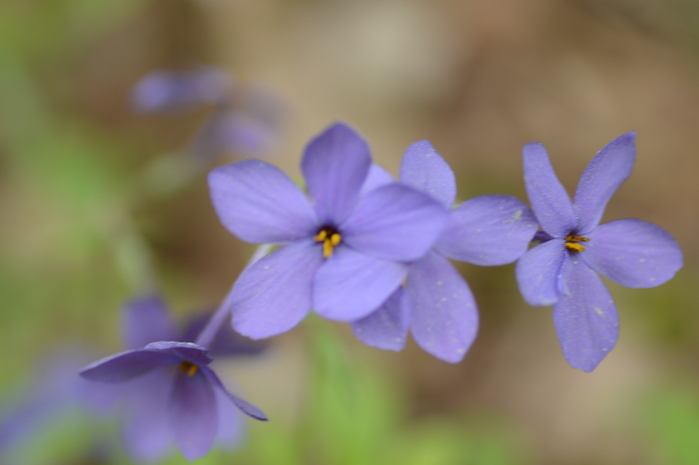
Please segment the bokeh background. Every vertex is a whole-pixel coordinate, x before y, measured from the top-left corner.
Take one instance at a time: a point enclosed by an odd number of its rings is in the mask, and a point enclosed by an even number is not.
[[[618,345],[592,374],[570,369],[560,351],[548,308],[530,308],[519,298],[512,265],[495,268],[460,266],[478,301],[481,318],[479,337],[463,362],[453,366],[426,355],[412,342],[398,355],[362,346],[345,325],[314,318],[275,340],[264,354],[220,365],[224,378],[271,417],[269,424],[251,424],[246,442],[235,452],[215,451],[198,463],[269,465],[459,465],[698,464],[699,460],[699,229],[699,3],[683,0],[1,0],[0,5],[0,333],[5,355],[0,362],[0,414],[21,407],[53,355],[69,348],[98,357],[121,350],[119,310],[124,300],[157,286],[181,317],[222,299],[254,250],[221,227],[208,198],[206,171],[240,155],[224,152],[205,167],[187,162],[187,149],[213,109],[209,107],[166,115],[138,114],[130,104],[130,89],[142,77],[155,69],[188,69],[202,64],[224,68],[244,90],[266,85],[282,103],[281,129],[267,157],[300,181],[298,161],[306,142],[334,120],[347,121],[369,140],[375,160],[395,173],[403,151],[413,141],[428,139],[456,171],[460,200],[491,192],[525,198],[521,168],[521,145],[535,140],[546,144],[562,183],[572,192],[582,170],[597,150],[624,131],[638,131],[635,172],[610,202],[603,221],[633,217],[660,224],[674,235],[685,250],[685,266],[672,281],[656,289],[629,290],[608,282],[620,313],[621,333]],[[39,421],[0,450],[2,464],[129,464],[113,421],[68,409]],[[175,450],[167,464],[187,463]]]

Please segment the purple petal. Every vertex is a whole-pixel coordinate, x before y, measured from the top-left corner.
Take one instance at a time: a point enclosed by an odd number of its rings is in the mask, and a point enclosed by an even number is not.
[[[303,192],[280,170],[272,165],[258,160],[246,160],[220,167],[211,171],[208,177],[212,201],[221,221],[228,230],[243,240],[252,243],[284,243],[312,235],[317,227],[317,219],[311,205]]]
[[[219,446],[231,451],[242,444],[247,429],[247,426],[245,417],[231,400],[229,396],[218,388],[214,386],[214,390],[218,411],[218,419],[217,434],[215,442]]]
[[[277,141],[278,130],[271,121],[266,121],[242,109],[231,110],[230,107],[224,107],[210,116],[198,132],[190,146],[190,151],[194,156],[205,160],[213,158],[222,152],[227,152],[242,158],[247,157],[263,156],[269,152]]]
[[[340,224],[351,211],[357,201],[361,189],[368,174],[371,164],[371,157],[369,147],[359,134],[345,124],[336,123],[312,140],[306,148],[302,160],[301,167],[309,192],[314,200],[317,213],[321,223]]]
[[[524,300],[532,306],[545,306],[553,304],[559,300],[559,279],[561,267],[568,254],[566,250],[562,239],[554,239],[529,249],[516,264],[516,275],[518,284]]]
[[[101,360],[83,369],[80,373],[80,375],[92,381],[109,382],[119,382],[126,381],[143,374],[156,368],[171,365],[176,365],[182,362],[182,359],[169,351],[137,349],[117,354]]]
[[[400,182],[411,186],[431,196],[447,209],[452,209],[456,196],[456,183],[453,171],[427,140],[411,144],[404,154],[400,169]]]
[[[3,410],[0,420],[0,455],[17,444],[31,438],[46,424],[52,421],[62,413],[66,406],[66,400],[61,393],[42,392],[24,400],[21,405],[14,404],[10,410]]]
[[[562,291],[558,302],[553,306],[553,319],[563,353],[569,364],[573,367],[590,373],[614,347],[618,337],[618,317],[614,303],[602,280],[581,260],[573,256],[564,262],[562,269]]]
[[[555,237],[564,237],[572,231],[576,225],[575,213],[569,195],[559,181],[551,165],[545,148],[540,143],[529,143],[524,146],[523,151],[525,185],[532,208],[543,230]]]
[[[77,384],[73,390],[74,396],[73,400],[86,408],[91,413],[98,415],[106,415],[111,413],[122,391],[121,387],[121,383],[101,383],[88,380],[78,375],[76,370],[72,372],[77,380]]]
[[[586,250],[580,254],[586,263],[596,271],[615,282],[624,286],[634,288],[645,288],[657,286],[671,279],[682,266],[683,258],[681,249],[672,236],[662,228],[651,223],[635,219],[623,219],[601,225],[588,235],[590,242],[585,244]]]
[[[326,318],[341,321],[352,321],[362,318],[378,308],[396,289],[406,276],[407,269],[405,265],[391,261],[371,257],[346,247],[338,247],[319,269],[313,283],[313,307],[316,313]]]
[[[396,184],[392,184],[374,190],[361,198],[352,214],[340,228],[343,235],[342,240],[353,249],[383,259],[401,261],[413,261],[424,255],[431,247],[442,232],[448,213],[442,206],[430,197],[407,186]]]
[[[125,388],[123,399],[127,402],[122,410],[127,416],[123,428],[122,435],[125,447],[135,461],[148,463],[157,462],[164,459],[168,454],[172,445],[172,430],[170,424],[167,393],[172,389],[173,374],[159,369],[119,386]]]
[[[352,322],[351,327],[356,337],[367,345],[385,350],[400,351],[405,345],[409,324],[409,312],[402,287],[399,287],[378,309],[362,319]]]
[[[532,239],[532,242],[542,243],[547,242],[553,239],[554,238],[544,231],[540,230],[538,230]]]
[[[36,391],[35,397],[42,397],[43,393],[47,393],[48,397],[56,399],[62,408],[73,408],[78,406],[87,409],[91,413],[97,415],[109,414],[121,392],[119,384],[98,383],[90,381],[77,374],[94,355],[80,347],[65,347],[56,349],[47,360],[41,361],[43,366],[40,371],[40,375],[31,391]]]
[[[277,128],[270,124],[269,122],[243,111],[232,111],[225,114],[221,124],[219,137],[220,137],[223,149],[231,152],[239,156],[257,156],[267,154],[277,140]]]
[[[523,203],[514,197],[498,195],[489,195],[474,198],[463,203],[450,212],[445,230],[438,242],[437,249],[443,254],[451,258],[483,266],[502,265],[513,262],[523,255],[537,230],[537,222],[531,210]]]
[[[221,390],[236,406],[240,411],[251,417],[261,421],[268,421],[267,417],[261,409],[236,396],[231,394],[225,387],[214,371],[207,367],[203,367],[202,372],[207,378],[211,384]]]
[[[186,360],[198,365],[207,365],[211,360],[207,354],[207,350],[192,343],[174,342],[167,342],[150,343],[143,348],[132,350],[111,356],[94,363],[81,371],[80,375],[92,381],[109,382],[123,382],[143,374],[156,368],[172,365],[178,365]]]
[[[208,365],[212,360],[208,353],[208,349],[205,348],[193,343],[187,342],[165,341],[160,341],[151,343],[145,346],[144,349],[153,350],[162,350],[176,355],[183,361],[187,361],[200,366]]]
[[[462,360],[476,337],[479,319],[474,298],[466,282],[448,260],[436,253],[432,252],[419,261],[411,265],[405,289],[410,311],[410,328],[417,343],[427,352],[440,359],[450,363],[456,363]]]
[[[126,348],[140,348],[152,342],[159,341],[168,341],[176,339],[176,331],[170,316],[168,307],[161,295],[153,294],[134,299],[126,303],[122,309],[123,331]]]
[[[302,320],[311,308],[311,290],[313,278],[323,262],[322,253],[317,243],[307,240],[290,244],[264,257],[243,271],[235,284],[233,292],[233,326],[236,331],[253,339],[258,339],[274,336],[290,330]]]
[[[585,235],[591,231],[598,225],[608,201],[621,184],[627,179],[632,170],[636,154],[635,141],[635,132],[629,132],[613,140],[595,155],[586,168],[581,177],[576,191],[574,204],[575,211],[578,218],[577,234]]]
[[[231,80],[225,72],[214,68],[203,67],[197,70],[181,72],[157,71],[149,74],[140,80],[133,88],[131,97],[132,103],[136,110],[146,113],[186,110],[203,103],[221,103],[227,99],[231,90]]]
[[[191,461],[203,456],[209,451],[216,437],[218,421],[217,405],[213,386],[205,375],[201,373],[197,373],[191,376],[179,370],[175,375],[169,399],[169,414],[175,442],[186,459]]]
[[[80,346],[55,348],[46,360],[42,360],[37,374],[29,385],[25,386],[19,396],[13,399],[5,398],[0,413],[0,457],[4,458],[4,452],[15,446],[33,439],[42,431],[63,421],[66,415],[74,414],[78,410],[86,410],[89,414],[100,415],[109,413],[119,396],[122,385],[91,382],[79,376],[78,371],[92,356]]]
[[[380,187],[385,185],[394,183],[395,181],[392,175],[380,165],[372,163],[369,172],[360,192],[361,196]]]

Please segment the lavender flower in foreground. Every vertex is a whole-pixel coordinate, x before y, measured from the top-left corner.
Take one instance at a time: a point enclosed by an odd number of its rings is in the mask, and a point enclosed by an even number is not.
[[[417,342],[424,350],[445,361],[455,363],[461,361],[475,339],[478,328],[478,316],[475,301],[467,284],[446,257],[485,266],[501,265],[514,262],[523,254],[536,231],[537,223],[530,209],[519,200],[513,197],[498,195],[481,196],[467,201],[452,209],[456,194],[456,185],[453,171],[427,140],[411,144],[405,152],[400,169],[400,181],[430,195],[441,204],[448,216],[446,227],[432,249],[424,256],[409,265],[407,279],[380,308],[364,318],[352,323],[355,335],[370,346],[397,351],[403,349],[409,328]],[[365,185],[365,190],[371,190],[381,185],[393,182],[392,176],[374,164],[370,178]]]
[[[593,370],[615,345],[618,337],[618,315],[611,296],[596,272],[623,286],[634,288],[654,287],[668,281],[682,266],[682,252],[675,240],[663,229],[653,224],[635,219],[624,219],[598,225],[608,201],[619,186],[630,175],[635,157],[635,133],[631,132],[616,138],[596,154],[585,170],[579,182],[573,203],[555,175],[544,146],[537,143],[526,144],[523,151],[525,184],[531,204],[542,230],[536,235],[541,244],[529,250],[518,262],[516,269],[518,283],[525,300],[532,305],[553,305],[553,319],[564,356],[571,366],[589,372]]]
[[[236,445],[242,432],[240,411],[258,420],[267,420],[266,416],[256,407],[229,393],[209,365],[212,360],[207,349],[194,343],[168,341],[177,337],[164,303],[159,297],[151,296],[130,303],[126,308],[125,329],[127,345],[143,347],[118,354],[94,363],[81,371],[81,375],[89,380],[121,384],[125,411],[124,440],[127,448],[133,457],[142,462],[153,462],[163,458],[174,441],[188,460],[193,460],[206,454],[215,441],[225,446]],[[149,342],[155,339],[164,339],[167,341]]]
[[[412,188],[395,183],[383,186],[365,194],[360,194],[372,164],[368,146],[356,132],[344,124],[335,124],[311,141],[305,150],[301,166],[312,201],[279,169],[262,161],[248,160],[217,168],[209,176],[212,200],[219,217],[228,230],[243,240],[257,244],[268,243],[284,246],[249,266],[241,275],[232,290],[233,327],[240,333],[255,339],[273,336],[289,330],[301,321],[311,308],[324,317],[340,321],[353,321],[365,316],[380,306],[399,286],[408,273],[405,263],[423,257],[441,232],[447,215],[443,207],[431,198]]]

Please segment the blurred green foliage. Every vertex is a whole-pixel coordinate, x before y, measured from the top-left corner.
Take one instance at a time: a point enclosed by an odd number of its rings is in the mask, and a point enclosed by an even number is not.
[[[650,394],[642,401],[644,408],[641,423],[650,442],[651,463],[679,465],[699,464],[699,399],[695,388],[696,384],[689,384],[685,381],[678,380],[675,384],[662,383],[664,388]]]

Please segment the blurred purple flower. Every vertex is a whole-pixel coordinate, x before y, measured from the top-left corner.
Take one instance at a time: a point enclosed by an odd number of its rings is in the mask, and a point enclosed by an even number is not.
[[[188,110],[203,104],[211,104],[222,105],[230,99],[233,89],[233,84],[229,76],[224,71],[209,67],[203,67],[190,71],[155,71],[145,76],[133,87],[131,95],[132,106],[138,111],[143,113],[160,112],[167,112]]]
[[[78,376],[79,369],[95,356],[83,348],[59,349],[52,357],[45,362],[32,386],[26,390],[27,393],[23,400],[0,415],[0,454],[41,432],[44,428],[49,427],[60,419],[64,419],[76,411],[85,413],[91,416],[104,416],[111,411],[119,393],[114,389],[102,389]]]
[[[432,249],[424,256],[410,264],[406,282],[378,310],[351,324],[355,335],[366,344],[386,350],[401,350],[404,346],[409,328],[419,346],[439,359],[452,363],[461,361],[475,339],[478,327],[478,314],[473,296],[467,284],[456,269],[449,263],[448,258],[484,266],[501,265],[514,262],[523,254],[536,231],[537,224],[532,212],[524,203],[513,197],[498,195],[481,196],[467,201],[452,209],[456,195],[456,185],[453,171],[427,140],[411,144],[405,152],[400,169],[400,181],[430,195],[437,200],[448,214],[446,227]],[[364,189],[370,191],[384,184],[393,182],[392,176],[375,164]]]
[[[413,188],[395,183],[380,187],[364,195],[359,195],[372,165],[368,145],[354,130],[343,124],[335,124],[311,141],[305,150],[301,166],[312,201],[280,169],[261,161],[247,160],[217,168],[209,174],[212,201],[220,219],[227,229],[242,240],[258,244],[269,243],[283,246],[250,266],[241,274],[232,291],[233,326],[239,332],[254,339],[270,337],[288,331],[301,321],[312,307],[320,316],[339,321],[352,321],[365,316],[377,308],[395,291],[407,274],[406,262],[416,260],[425,254],[443,229],[446,213],[436,201]]]
[[[635,157],[635,133],[629,132],[612,141],[595,155],[585,170],[579,182],[573,203],[557,178],[544,147],[536,142],[525,145],[523,151],[525,183],[530,201],[542,230],[536,237],[541,243],[522,256],[516,267],[517,280],[524,299],[531,305],[553,305],[553,319],[564,356],[571,366],[587,372],[593,371],[615,345],[618,337],[618,315],[611,296],[596,272],[623,286],[634,288],[654,287],[668,281],[682,266],[682,252],[675,240],[663,229],[653,224],[634,219],[624,219],[598,225],[608,200],[631,172]]]
[[[215,110],[205,122],[191,143],[190,151],[193,156],[202,160],[211,160],[221,153],[226,152],[242,158],[260,156],[269,153],[277,142],[281,129],[281,120],[284,110],[281,101],[270,88],[259,85],[244,88],[235,84],[226,72],[215,68],[203,67],[195,70],[183,72],[165,71],[156,71],[142,78],[133,88],[131,98],[133,107],[141,113],[187,111],[206,104],[215,105]]]
[[[221,153],[228,153],[239,158],[248,158],[264,156],[270,153],[278,142],[282,129],[282,120],[285,110],[280,98],[270,89],[265,86],[258,85],[247,89],[236,92],[231,100],[218,108],[205,123],[191,144],[190,150],[194,157],[204,160],[211,160]]]
[[[125,330],[126,342],[129,347],[140,347],[103,359],[82,370],[81,375],[90,380],[117,384],[126,409],[123,435],[126,447],[134,458],[142,462],[152,462],[162,459],[168,452],[173,441],[189,461],[207,454],[214,442],[230,447],[239,441],[242,430],[240,411],[258,420],[267,420],[266,416],[256,407],[229,393],[209,365],[212,360],[207,349],[190,342],[172,342],[177,335],[164,302],[159,296],[149,296],[131,301],[125,308]],[[99,384],[110,389],[114,384]]]

